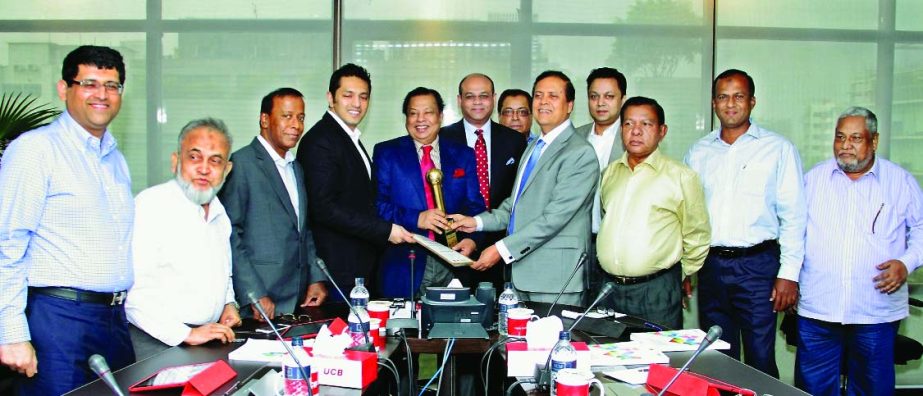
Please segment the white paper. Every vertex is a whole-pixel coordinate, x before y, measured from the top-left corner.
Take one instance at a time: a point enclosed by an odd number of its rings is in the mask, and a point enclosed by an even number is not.
[[[620,370],[604,371],[603,374],[619,381],[634,385],[640,385],[646,383],[648,375],[648,367],[640,367],[642,368],[622,369]]]

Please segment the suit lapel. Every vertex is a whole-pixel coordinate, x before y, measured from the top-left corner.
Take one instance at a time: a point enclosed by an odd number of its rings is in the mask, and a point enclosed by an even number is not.
[[[407,184],[409,184],[412,195],[416,202],[416,207],[425,208],[428,206],[426,201],[420,165],[416,151],[416,147],[412,140],[408,135],[401,139],[398,153],[396,153],[398,158],[398,165],[402,174],[407,175]]]
[[[560,135],[549,145],[545,149],[531,173],[529,178],[526,182],[522,189],[524,193],[533,182],[538,174],[545,167],[554,160],[556,156],[563,148],[567,143],[568,140],[575,134],[572,126],[562,131]]]
[[[355,148],[355,146],[350,136],[344,131],[342,127],[330,114],[325,112],[324,119],[327,124],[326,129],[334,134],[334,139],[340,140],[340,144],[351,154],[347,154],[351,157],[351,162],[369,176],[369,172],[366,173],[365,162],[362,156],[365,155],[371,166],[371,160],[360,139],[359,146],[362,151],[361,155]]]
[[[297,218],[287,190],[276,166],[270,154],[256,137],[251,144],[255,150],[257,159],[269,185],[276,194],[294,224],[298,226]],[[297,178],[297,170],[296,172],[296,180]],[[301,200],[301,195],[298,200]]]
[[[297,161],[293,162],[293,166],[296,182],[296,188],[298,192],[299,212],[301,215],[299,220],[296,215],[295,217],[299,232],[300,231],[304,230],[306,225],[308,206],[306,189],[305,187],[303,170]]]

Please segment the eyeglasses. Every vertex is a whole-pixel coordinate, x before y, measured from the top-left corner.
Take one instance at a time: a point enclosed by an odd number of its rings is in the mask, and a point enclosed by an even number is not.
[[[284,313],[279,316],[279,321],[292,324],[310,322],[312,319],[310,315],[304,314],[300,314],[296,315],[291,313]]]
[[[527,108],[523,108],[517,109],[506,108],[501,111],[501,115],[506,117],[510,117],[511,116],[515,113],[516,114],[520,117],[527,117],[532,113]]]
[[[93,79],[87,79],[83,80],[69,80],[68,85],[77,85],[87,90],[99,91],[103,86],[108,93],[121,95],[124,89],[123,85],[117,82],[111,81],[103,83]]]

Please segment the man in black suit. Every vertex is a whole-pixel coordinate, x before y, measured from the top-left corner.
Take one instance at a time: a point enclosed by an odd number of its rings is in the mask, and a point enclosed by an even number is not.
[[[367,112],[371,90],[370,74],[363,67],[347,63],[331,75],[327,96],[328,109],[322,117],[306,134],[297,151],[296,160],[304,167],[306,188],[310,203],[310,218],[318,256],[325,260],[336,282],[346,291],[351,289],[357,276],[366,278],[368,287],[377,283],[369,279],[373,276],[380,251],[386,243],[414,242],[412,234],[399,225],[390,223],[378,217],[375,205],[376,184],[372,178],[371,158],[360,141],[361,132],[358,127]]]
[[[475,150],[476,161],[481,192],[488,210],[497,208],[511,193],[520,159],[526,147],[526,137],[516,131],[492,121],[491,117],[494,108],[495,94],[493,81],[487,76],[478,72],[465,76],[459,83],[457,100],[463,115],[463,119],[442,129],[439,136],[466,144]],[[501,290],[503,280],[510,277],[504,273],[505,266],[496,266],[488,271],[479,272],[464,268],[459,275],[466,286],[474,287],[480,281],[491,281],[497,290]],[[487,233],[483,246],[489,246],[506,236],[504,232]]]

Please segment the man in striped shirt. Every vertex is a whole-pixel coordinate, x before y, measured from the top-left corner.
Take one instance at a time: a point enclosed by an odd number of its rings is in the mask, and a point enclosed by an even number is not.
[[[892,395],[895,387],[894,341],[899,321],[908,316],[908,289],[905,282],[909,273],[919,267],[923,258],[923,194],[918,183],[910,173],[893,163],[875,156],[878,141],[877,120],[871,110],[852,106],[839,116],[833,142],[834,158],[821,162],[805,175],[805,181],[808,215],[805,257],[800,273],[801,297],[798,306],[798,326],[799,334],[796,365],[796,385],[814,395],[839,395],[840,374],[847,375],[847,394]],[[845,354],[846,367],[840,364]]]

